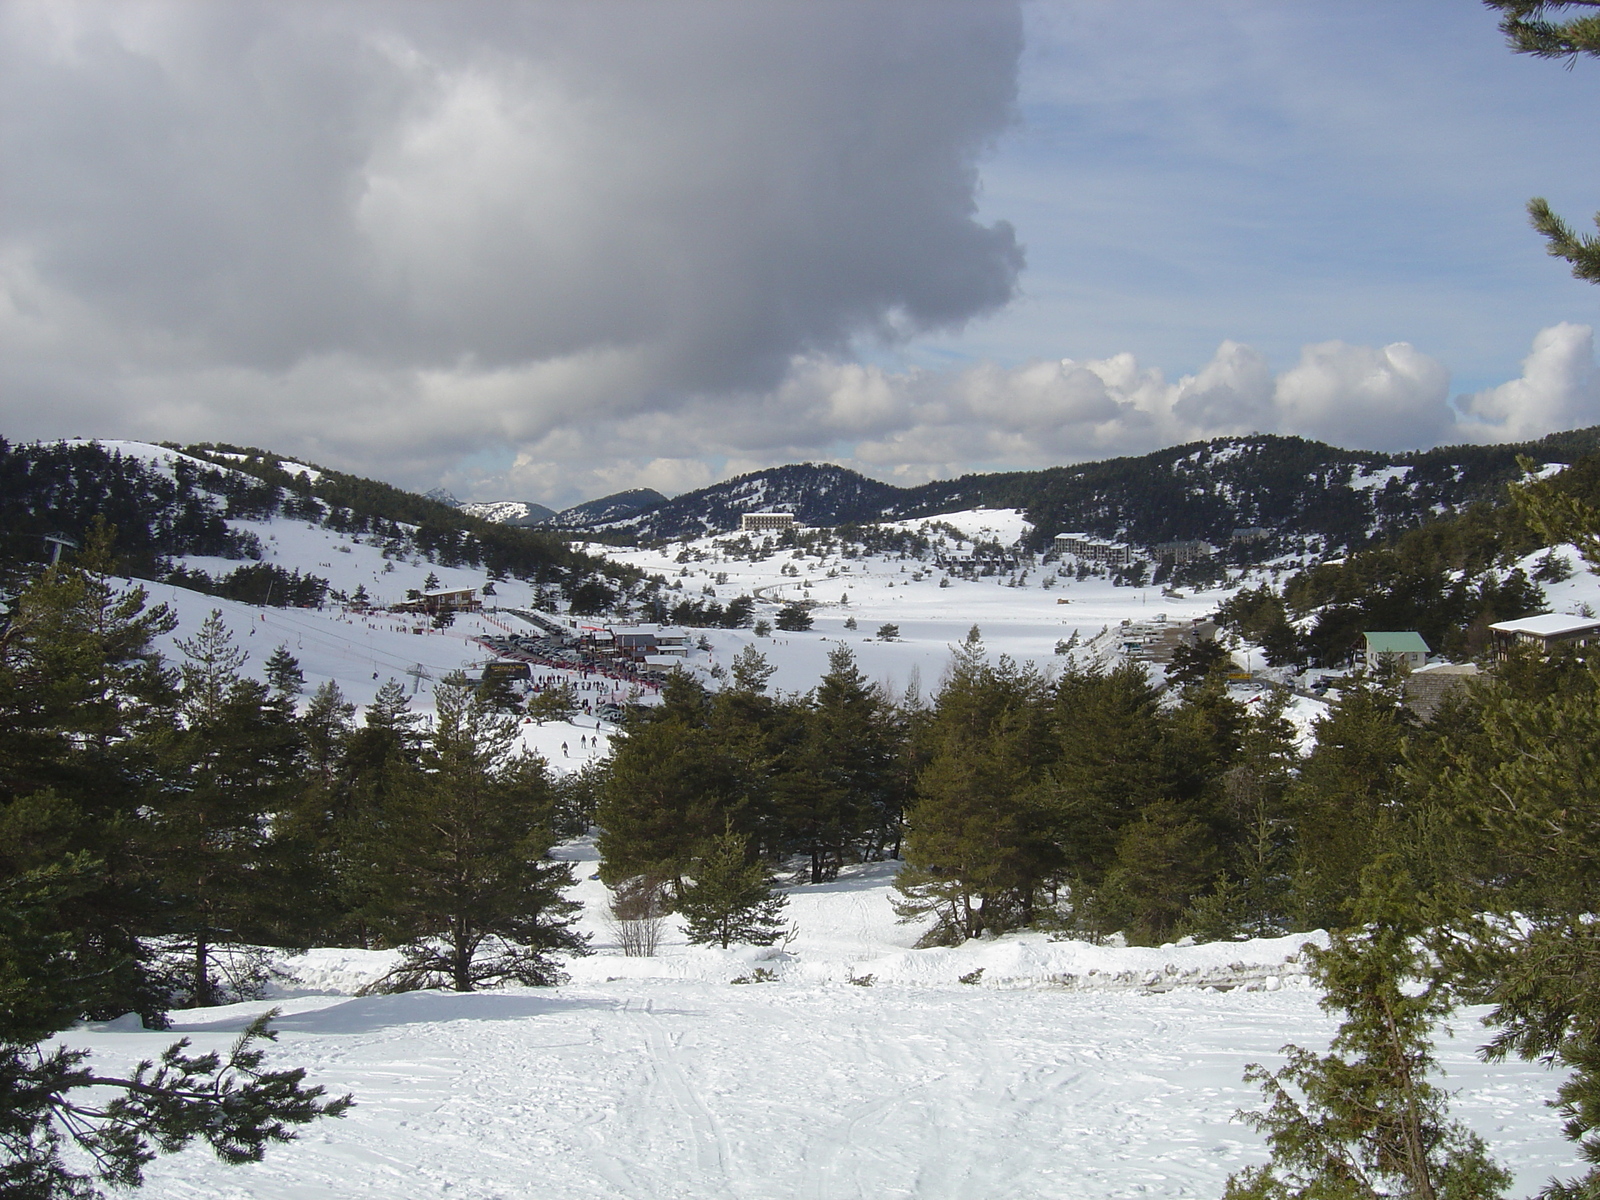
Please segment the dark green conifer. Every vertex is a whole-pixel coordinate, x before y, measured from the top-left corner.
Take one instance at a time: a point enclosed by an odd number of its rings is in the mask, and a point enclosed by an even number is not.
[[[938,922],[926,937],[933,942],[956,942],[985,933],[998,933],[1032,922],[1040,892],[1060,865],[1059,845],[1054,839],[1039,783],[1052,751],[1043,677],[1002,657],[997,664],[989,663],[976,626],[955,653],[948,680],[927,727],[928,760],[917,780],[918,797],[906,812],[905,866],[896,878],[897,910],[904,921],[935,913]]]
[[[726,949],[732,943],[769,945],[780,938],[785,930],[782,915],[788,897],[773,892],[770,874],[762,863],[748,859],[748,839],[729,828],[713,839],[694,865],[692,882],[681,890],[675,906],[683,916],[690,944],[717,944]]]
[[[1510,1175],[1493,1162],[1481,1137],[1447,1116],[1448,1095],[1433,1081],[1432,1031],[1454,1002],[1421,938],[1424,931],[1411,883],[1392,860],[1376,865],[1366,878],[1370,888],[1357,911],[1361,929],[1335,935],[1327,950],[1310,947],[1313,979],[1324,989],[1323,1009],[1344,1015],[1327,1056],[1295,1046],[1285,1047],[1289,1063],[1275,1072],[1253,1063],[1244,1077],[1260,1085],[1268,1108],[1241,1115],[1267,1136],[1272,1162],[1231,1177],[1225,1195],[1231,1200],[1494,1200],[1510,1185]]]
[[[1401,774],[1407,738],[1416,723],[1403,706],[1399,678],[1359,677],[1349,682],[1330,709],[1316,724],[1317,745],[1304,763],[1289,800],[1296,831],[1296,863],[1290,901],[1298,928],[1336,928],[1348,925],[1355,884],[1364,869],[1398,837],[1405,787]]]
[[[462,992],[501,981],[546,986],[562,979],[557,953],[586,953],[585,941],[570,926],[578,905],[561,894],[573,883],[570,864],[549,861],[553,792],[543,760],[516,750],[517,718],[485,708],[466,686],[447,683],[436,689],[437,717],[422,754],[421,770],[397,776],[391,789],[365,814],[351,846],[350,870],[363,901],[362,916],[382,938],[403,950],[403,962],[378,985],[381,991],[443,986]]]

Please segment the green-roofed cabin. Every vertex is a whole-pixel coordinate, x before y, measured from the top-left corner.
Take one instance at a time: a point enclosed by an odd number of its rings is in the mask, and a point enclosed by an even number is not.
[[[1383,662],[1388,661],[1400,666],[1405,671],[1423,666],[1431,650],[1417,631],[1400,631],[1396,632],[1366,632],[1363,636],[1365,640],[1365,665],[1368,670],[1374,670]]]

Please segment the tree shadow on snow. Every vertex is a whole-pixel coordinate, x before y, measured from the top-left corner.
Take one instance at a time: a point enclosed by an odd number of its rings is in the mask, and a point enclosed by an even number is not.
[[[397,1026],[463,1020],[493,1021],[530,1019],[565,1012],[617,1007],[610,1002],[521,994],[422,991],[353,998],[326,1008],[282,1014],[271,1023],[275,1030],[323,1034],[361,1034]],[[174,1023],[167,1032],[239,1032],[246,1028],[253,1017],[241,1015],[210,1022]]]
[[[850,870],[832,880],[822,883],[798,882],[785,889],[789,894],[799,896],[879,890],[890,884],[903,863],[899,862],[869,864]]]

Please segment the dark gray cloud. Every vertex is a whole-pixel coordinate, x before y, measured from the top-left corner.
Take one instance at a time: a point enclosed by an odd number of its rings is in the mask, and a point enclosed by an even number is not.
[[[279,439],[375,467],[394,454],[434,468],[495,443],[538,437],[593,416],[640,414],[777,385],[796,354],[841,353],[860,335],[894,338],[961,324],[1010,300],[1022,257],[1010,225],[975,220],[978,159],[1012,118],[1022,23],[1014,4],[917,2],[295,4],[9,4],[0,9],[0,330],[10,435],[102,432]],[[45,415],[54,405],[73,416],[70,430]]]
[[[1483,11],[1431,0],[1419,29],[1452,12],[1452,34],[1406,73],[1372,41],[1393,5],[1235,0],[1162,26],[1171,4],[1032,3],[1027,28],[1013,0],[666,0],[400,3],[0,0],[0,435],[243,440],[407,484],[560,504],[633,485],[679,490],[773,461],[830,458],[899,480],[1131,453],[1190,438],[1273,429],[1379,449],[1528,435],[1600,418],[1590,322],[1554,313],[1566,276],[1542,257],[1515,214],[1540,189],[1575,213],[1593,189],[1588,158],[1565,151],[1583,131],[1529,115],[1584,112],[1589,78],[1506,55]],[[1511,311],[1538,334],[1518,380],[1477,367],[1452,402],[1449,366]],[[1512,248],[1495,253],[1553,281],[1541,308],[1476,259],[1487,228]],[[1014,304],[1023,254],[1006,216],[1026,223],[1035,265],[1026,302]],[[1571,172],[1518,148],[1559,145]]]

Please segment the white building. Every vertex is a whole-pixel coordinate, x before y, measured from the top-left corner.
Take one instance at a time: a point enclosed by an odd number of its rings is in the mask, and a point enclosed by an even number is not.
[[[1129,565],[1134,559],[1134,549],[1129,545],[1098,538],[1082,533],[1064,533],[1056,536],[1054,540],[1055,549],[1060,553],[1069,554],[1086,561],[1116,565]]]
[[[1513,646],[1522,645],[1547,654],[1559,645],[1584,645],[1600,640],[1600,620],[1569,614],[1544,613],[1540,615],[1491,624],[1490,629],[1495,637],[1497,654],[1504,656]]]

